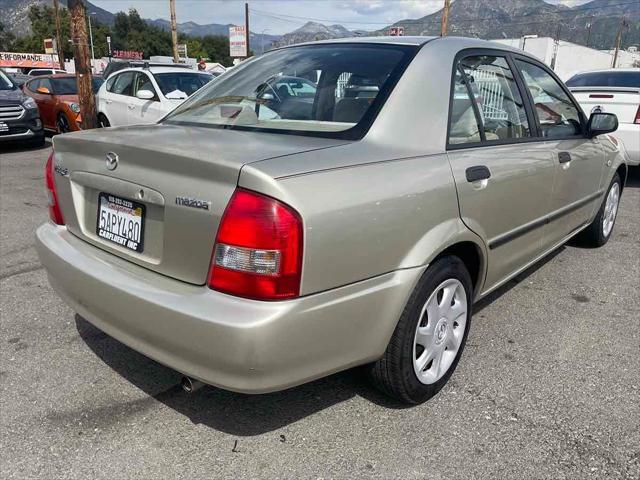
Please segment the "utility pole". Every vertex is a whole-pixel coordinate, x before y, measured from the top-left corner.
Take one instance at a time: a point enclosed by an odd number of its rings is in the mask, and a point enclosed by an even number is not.
[[[618,56],[621,44],[622,33],[625,26],[626,26],[625,18],[624,15],[621,19],[621,20],[619,28],[616,39],[616,44],[614,56],[612,64],[612,68],[616,68]]]
[[[87,35],[86,14],[86,9],[83,0],[67,0],[67,6],[70,12],[71,22],[71,33],[73,48],[76,77],[78,92],[78,102],[80,106],[80,111],[82,119],[82,129],[88,129],[96,128],[97,124],[95,100],[92,88],[92,77],[89,56],[89,48]]]
[[[245,34],[247,58],[249,58],[250,54],[250,41],[249,20],[249,7],[248,3],[245,3]]]
[[[592,13],[589,17],[588,30],[587,32],[586,47],[589,47],[590,40],[592,27],[593,23],[593,15]]]
[[[60,66],[60,69],[65,70],[64,59],[64,46],[61,40],[61,30],[59,8],[59,0],[53,0],[54,11],[56,31],[56,53],[57,53]]]
[[[441,36],[445,36],[447,35],[448,27],[448,20],[449,14],[450,0],[444,0],[444,4],[442,16],[441,32]]]
[[[556,63],[558,54],[560,39],[560,34],[561,24],[557,25],[556,33],[554,41],[554,47],[552,59],[550,64],[551,70],[555,70]]]
[[[174,63],[179,63],[179,59],[177,45],[178,41],[177,34],[176,11],[175,10],[175,0],[169,0],[170,6],[171,26],[171,30],[173,51]]]

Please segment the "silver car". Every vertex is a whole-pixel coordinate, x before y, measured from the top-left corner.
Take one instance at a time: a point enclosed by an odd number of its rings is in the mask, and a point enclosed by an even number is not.
[[[46,171],[51,221],[37,230],[37,249],[55,290],[83,317],[114,338],[185,375],[185,388],[194,390],[201,382],[240,392],[259,393],[280,390],[362,364],[380,389],[406,403],[419,403],[434,395],[453,374],[468,336],[473,304],[574,236],[590,246],[601,246],[610,238],[628,170],[616,141],[607,134],[618,127],[615,115],[596,113],[587,119],[567,89],[546,66],[524,52],[484,41],[460,38],[380,37],[329,41],[282,48],[245,62],[198,92],[155,125],[85,131],[56,137]]]

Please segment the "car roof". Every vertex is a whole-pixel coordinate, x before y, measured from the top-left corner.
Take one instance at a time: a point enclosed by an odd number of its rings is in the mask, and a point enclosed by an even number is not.
[[[497,42],[475,38],[452,36],[441,37],[435,36],[373,36],[371,37],[353,37],[315,41],[280,47],[283,48],[289,48],[304,45],[343,44],[375,44],[421,46],[433,42],[440,42],[457,43],[460,50],[467,48],[488,48],[517,53],[523,56],[539,61],[539,59],[531,54],[522,50]]]
[[[207,74],[209,72],[204,72],[182,67],[165,66],[149,66],[148,68],[140,67],[130,67],[118,70],[111,75],[118,74],[129,71],[135,71],[139,72],[143,71],[147,71],[153,74],[164,73],[203,73]]]
[[[574,74],[577,75],[596,73],[612,73],[616,72],[629,73],[640,73],[640,68],[610,68],[606,69],[602,69],[584,71]]]

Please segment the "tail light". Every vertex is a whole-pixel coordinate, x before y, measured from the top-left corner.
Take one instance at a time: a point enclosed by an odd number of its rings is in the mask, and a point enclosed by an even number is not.
[[[290,207],[270,197],[247,190],[237,189],[232,197],[219,226],[208,282],[212,289],[238,296],[259,300],[279,300],[299,297],[301,277],[303,241],[303,228],[301,216]]]
[[[49,216],[51,221],[58,225],[64,225],[64,220],[60,208],[54,178],[54,174],[55,154],[53,151],[48,158],[45,169],[45,183],[47,191]]]
[[[640,124],[640,106],[639,106],[636,112],[635,118],[634,120],[634,124]]]

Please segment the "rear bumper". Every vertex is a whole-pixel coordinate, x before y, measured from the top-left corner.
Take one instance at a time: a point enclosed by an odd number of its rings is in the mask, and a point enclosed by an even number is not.
[[[64,228],[46,223],[37,230],[36,245],[41,261],[48,273],[51,285],[65,301],[83,317],[114,338],[153,359],[186,375],[229,390],[250,393],[261,393],[285,389],[350,367],[369,362],[381,356],[409,296],[425,267],[398,271],[329,291],[285,302],[261,302],[242,299],[171,279],[125,261],[76,238]]]
[[[640,165],[640,124],[620,123],[618,128],[612,135],[621,140],[624,145],[628,158],[628,163],[635,166]]]

